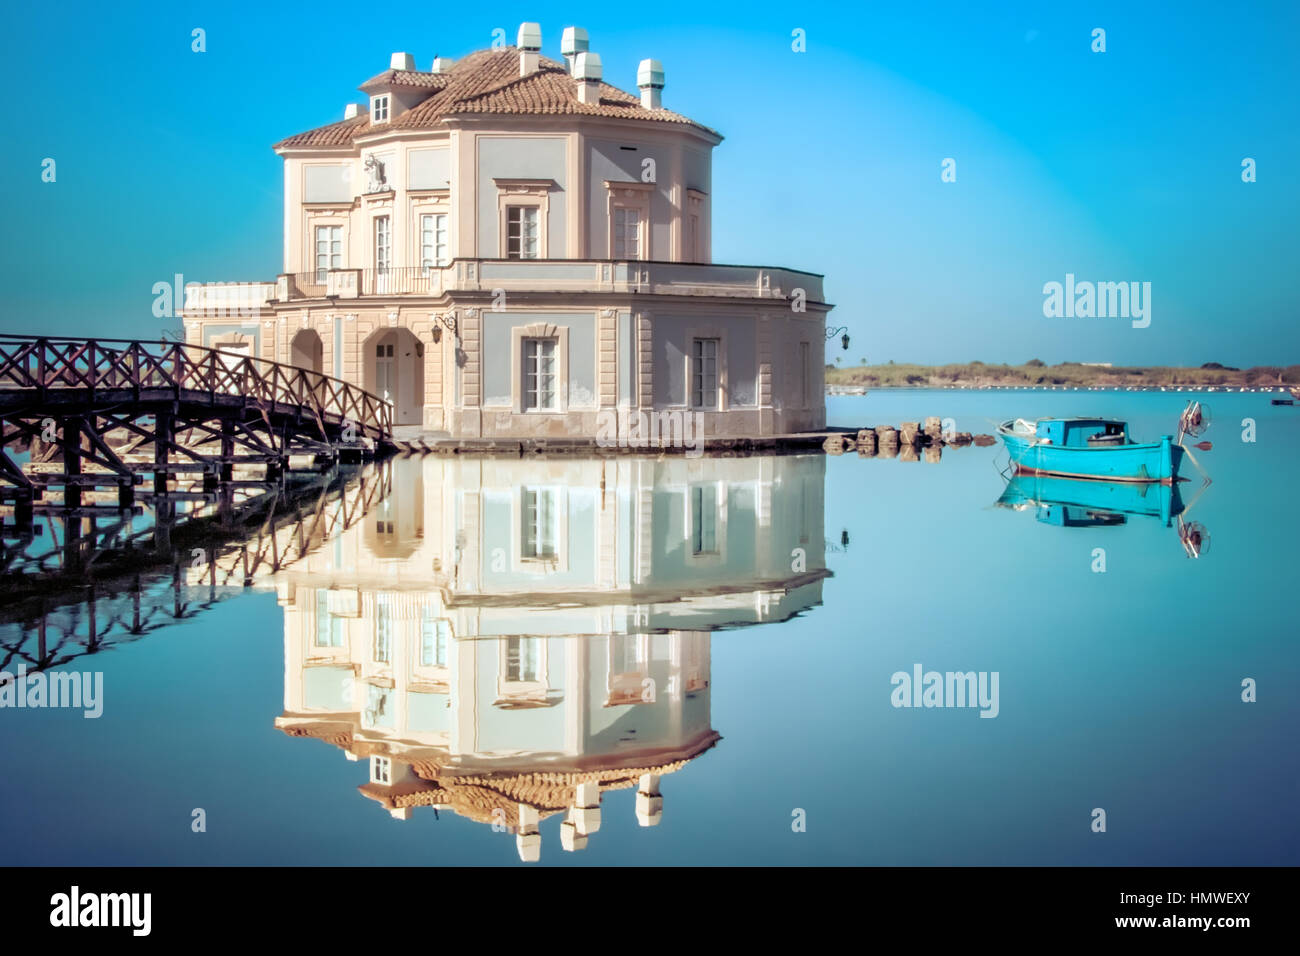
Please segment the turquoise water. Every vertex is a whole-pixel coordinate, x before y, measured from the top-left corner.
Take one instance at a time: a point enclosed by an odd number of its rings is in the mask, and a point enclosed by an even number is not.
[[[394,462],[391,494],[344,530],[314,539],[307,554],[241,588],[210,589],[200,572],[186,571],[182,589],[193,615],[56,668],[103,673],[103,716],[90,720],[74,709],[0,709],[0,841],[7,863],[519,865],[524,858],[545,864],[842,863],[887,864],[1296,864],[1300,839],[1293,811],[1300,771],[1293,740],[1300,713],[1294,606],[1296,507],[1292,494],[1300,409],[1270,406],[1267,394],[1213,395],[1212,451],[1194,453],[1214,481],[1201,495],[1199,475],[1179,490],[1210,539],[1200,558],[1187,557],[1174,519],[1130,514],[1123,523],[1065,528],[996,504],[1006,485],[1002,447],[947,449],[938,463],[832,457],[521,462],[429,459]],[[952,416],[959,431],[991,432],[1000,419],[1068,414],[1126,418],[1138,440],[1172,432],[1186,396],[1164,393],[914,391],[828,399],[830,423],[853,426]],[[927,671],[998,674],[996,718],[975,707],[894,707],[893,674]],[[35,622],[0,624],[8,669],[35,646]],[[145,592],[160,607],[176,596],[170,574],[147,580]],[[83,636],[89,627],[84,607],[57,620]],[[1257,702],[1242,702],[1242,680],[1255,681]],[[1093,832],[1094,808],[1105,810],[1106,832]],[[1243,419],[1254,419],[1255,442],[1243,442]],[[194,809],[204,810],[206,832],[192,830]],[[113,597],[101,592],[98,628]]]

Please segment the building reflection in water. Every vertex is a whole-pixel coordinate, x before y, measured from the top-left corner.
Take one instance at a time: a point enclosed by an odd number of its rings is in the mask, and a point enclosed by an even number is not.
[[[826,561],[823,532],[824,457],[815,456],[712,459],[503,460],[430,457],[395,461],[391,493],[360,523],[274,578],[285,621],[285,711],[275,724],[288,735],[324,740],[370,768],[360,792],[403,821],[422,806],[451,811],[514,834],[523,861],[540,858],[540,819],[560,813],[562,848],[580,850],[601,826],[601,795],[609,789],[636,788],[636,817],[642,827],[660,824],[665,810],[661,784],[721,739],[710,720],[710,632],[783,619],[820,603]]]

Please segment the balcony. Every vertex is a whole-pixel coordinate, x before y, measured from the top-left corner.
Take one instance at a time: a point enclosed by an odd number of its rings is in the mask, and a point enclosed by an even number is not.
[[[281,275],[274,285],[276,299],[283,302],[302,299],[407,296],[438,296],[458,292],[595,292],[767,299],[790,299],[801,288],[808,303],[824,302],[822,276],[783,268],[696,263],[560,259],[536,260],[458,259],[441,268],[340,269]]]
[[[441,295],[445,268],[401,267],[382,270],[362,269],[336,269],[313,272],[281,275],[277,281],[278,293],[276,298],[282,301],[328,297],[333,298],[352,299],[363,296],[414,295]]]

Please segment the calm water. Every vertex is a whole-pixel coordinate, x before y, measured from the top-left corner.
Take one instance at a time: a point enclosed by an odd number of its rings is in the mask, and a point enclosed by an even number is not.
[[[1300,412],[1258,395],[1211,395],[1213,451],[1195,453],[1215,481],[1183,517],[1209,531],[1209,549],[1193,561],[1180,543],[1177,520],[1133,513],[1120,523],[1058,525],[1059,509],[1003,508],[1002,447],[949,449],[938,464],[814,456],[686,461],[397,461],[360,518],[346,495],[327,499],[324,523],[282,532],[280,571],[252,570],[250,588],[211,586],[243,580],[234,551],[182,574],[180,621],[171,575],[146,576],[142,605],[162,627],[56,668],[103,673],[103,716],[86,720],[78,710],[0,708],[0,859],[19,864],[505,864],[538,854],[542,864],[845,863],[884,864],[1294,864],[1300,861],[1297,792],[1296,506]],[[880,392],[829,401],[831,423],[853,426],[950,415],[960,430],[989,433],[1002,418],[1085,413],[1126,418],[1139,440],[1171,432],[1184,398],[1169,393]],[[984,720],[977,708],[892,707],[892,674],[922,670],[998,673],[998,716]],[[73,650],[90,629],[87,606],[50,610],[45,641]],[[0,624],[7,669],[37,655],[37,624]],[[97,633],[131,619],[131,599],[105,590],[97,597]],[[592,803],[589,783],[600,785],[599,815],[573,806]],[[1091,832],[1093,808],[1106,810],[1106,833]],[[1244,678],[1257,681],[1257,703],[1241,701]],[[206,833],[191,830],[194,808],[206,812]],[[1255,420],[1256,442],[1241,441],[1244,418]],[[1190,469],[1184,505],[1201,485]]]

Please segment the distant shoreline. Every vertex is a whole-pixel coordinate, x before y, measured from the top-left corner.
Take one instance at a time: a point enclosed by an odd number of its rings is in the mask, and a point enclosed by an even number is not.
[[[980,362],[934,366],[894,363],[843,368],[827,365],[824,377],[828,393],[857,393],[862,390],[911,388],[979,390],[1023,389],[1049,391],[1100,390],[1148,391],[1287,392],[1290,387],[1300,387],[1300,366],[1258,366],[1243,370],[1211,362],[1199,367],[1126,367],[1076,363],[1065,363],[1049,366],[1035,359],[1022,365],[993,365]]]
[[[1290,394],[1287,386],[1210,386],[1192,385],[1170,386],[1095,385],[1087,386],[1045,385],[932,385],[925,384],[868,386],[856,385],[836,385],[828,383],[826,387],[826,395],[863,395],[879,391],[952,390],[971,391],[1057,391],[1066,392],[1089,391],[1159,392],[1234,393],[1271,393]]]

